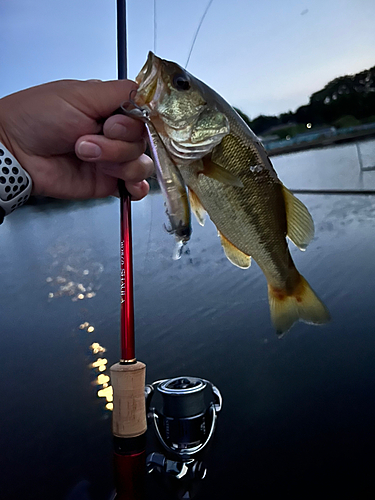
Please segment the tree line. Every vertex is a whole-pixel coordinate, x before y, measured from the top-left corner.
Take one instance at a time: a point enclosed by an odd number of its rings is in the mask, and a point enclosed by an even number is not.
[[[331,81],[322,89],[312,94],[307,105],[300,106],[294,113],[290,111],[276,116],[261,115],[252,120],[240,110],[235,109],[249,125],[256,134],[263,135],[271,128],[282,125],[311,123],[315,126],[347,126],[375,121],[375,66],[356,74],[343,76]]]

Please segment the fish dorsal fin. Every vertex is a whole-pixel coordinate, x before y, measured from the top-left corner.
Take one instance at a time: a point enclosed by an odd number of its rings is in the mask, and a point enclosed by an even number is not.
[[[206,211],[203,207],[199,199],[195,193],[194,191],[193,191],[189,188],[188,192],[189,194],[190,205],[191,209],[195,215],[199,224],[204,227],[206,215]]]
[[[216,163],[212,160],[211,155],[206,155],[202,160],[203,166],[203,170],[198,173],[216,180],[224,184],[231,185],[229,186],[243,187],[242,181],[236,176],[230,172],[226,169]]]
[[[245,269],[249,268],[251,264],[251,256],[247,255],[241,251],[235,246],[226,238],[222,235],[220,231],[217,232],[219,236],[226,256],[231,263],[240,268]]]
[[[292,242],[301,250],[304,251],[314,236],[314,224],[311,216],[305,205],[297,198],[283,185],[283,194],[285,203],[287,223],[287,235]]]

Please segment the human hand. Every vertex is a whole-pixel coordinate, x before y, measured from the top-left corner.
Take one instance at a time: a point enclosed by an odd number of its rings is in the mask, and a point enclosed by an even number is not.
[[[138,87],[134,82],[126,80],[104,82],[95,80],[89,81],[63,80],[27,89],[0,99],[0,140],[30,175],[33,181],[33,194],[61,198],[99,198],[117,194],[117,179],[123,179],[129,192],[134,200],[139,200],[148,194],[149,186],[145,180],[153,171],[153,161],[144,154],[146,143],[143,135],[145,126],[141,122],[122,115],[111,115],[124,101],[128,100],[130,92]]]

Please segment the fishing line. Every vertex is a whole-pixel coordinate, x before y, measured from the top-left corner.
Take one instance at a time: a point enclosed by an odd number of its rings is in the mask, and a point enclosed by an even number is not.
[[[187,68],[195,43],[201,27],[209,9],[213,2],[213,0],[209,0],[209,1],[204,12],[202,16],[199,24],[194,36],[193,40],[187,60],[185,65],[185,69]]]
[[[361,190],[355,189],[357,190],[334,189],[325,189],[327,190],[322,189],[318,190],[310,189],[291,189],[292,193],[301,194],[334,195],[362,195],[366,196],[375,195],[375,190]]]

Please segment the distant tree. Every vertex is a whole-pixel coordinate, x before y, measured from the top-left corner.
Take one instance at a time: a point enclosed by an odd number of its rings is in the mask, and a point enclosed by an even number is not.
[[[276,116],[269,116],[261,115],[256,118],[252,120],[250,125],[253,131],[257,134],[261,134],[263,133],[272,127],[276,126],[280,124],[280,119]]]
[[[331,81],[322,89],[312,94],[307,105],[300,106],[295,112],[282,113],[278,116],[271,116],[261,115],[252,120],[237,108],[237,111],[250,126],[256,134],[263,134],[271,128],[281,124],[285,125],[294,123],[301,124],[313,123],[313,126],[328,124],[341,123],[339,120],[343,117],[351,116],[356,120],[363,122],[369,122],[375,114],[375,66],[354,75],[346,75],[335,79]]]
[[[290,111],[289,112],[280,114],[279,118],[281,124],[287,124],[293,122],[294,122],[295,118],[294,115],[295,114]]]

